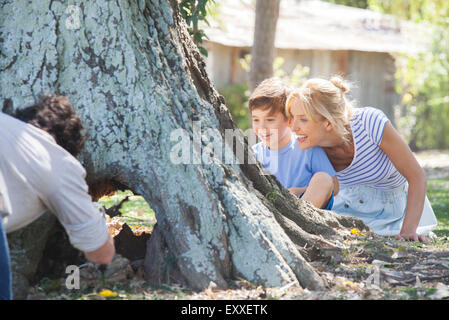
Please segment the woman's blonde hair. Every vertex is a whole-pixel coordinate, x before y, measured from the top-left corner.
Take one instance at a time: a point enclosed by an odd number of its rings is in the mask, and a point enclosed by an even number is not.
[[[339,76],[335,76],[328,80],[317,78],[307,80],[300,88],[293,90],[287,98],[286,107],[286,112],[289,117],[292,117],[291,113],[291,109],[294,104],[298,104],[302,107],[307,118],[313,121],[318,121],[319,116],[326,119],[332,124],[335,131],[342,137],[345,142],[349,143],[349,139],[350,133],[347,128],[352,115],[352,105],[347,99],[345,94],[350,90],[350,85]]]

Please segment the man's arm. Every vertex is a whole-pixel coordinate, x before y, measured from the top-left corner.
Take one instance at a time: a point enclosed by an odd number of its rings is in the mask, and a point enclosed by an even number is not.
[[[93,263],[98,264],[109,264],[112,260],[115,254],[115,248],[113,238],[109,234],[107,241],[99,248],[93,251],[87,252],[85,252],[85,255],[88,260]]]

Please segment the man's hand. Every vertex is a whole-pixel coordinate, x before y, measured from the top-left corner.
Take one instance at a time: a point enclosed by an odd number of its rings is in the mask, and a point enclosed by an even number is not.
[[[97,264],[109,264],[112,260],[115,254],[115,248],[113,239],[110,234],[108,238],[108,239],[103,246],[93,251],[88,252],[84,252],[86,257],[90,262]]]

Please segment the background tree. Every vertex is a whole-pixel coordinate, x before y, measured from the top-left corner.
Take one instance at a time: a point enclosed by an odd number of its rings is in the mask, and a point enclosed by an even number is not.
[[[220,288],[228,287],[229,281],[237,277],[266,286],[279,286],[294,282],[310,289],[324,288],[323,280],[306,259],[330,244],[329,240],[341,238],[340,231],[348,227],[365,228],[359,220],[316,209],[307,203],[293,197],[256,162],[245,137],[232,120],[222,98],[213,87],[206,73],[204,61],[188,32],[176,0],[117,1],[112,6],[110,1],[48,1],[32,2],[19,0],[1,4],[0,18],[1,51],[0,98],[12,102],[12,108],[22,108],[33,102],[36,95],[43,91],[68,95],[90,135],[80,159],[86,168],[88,184],[94,194],[100,194],[109,187],[119,184],[143,196],[156,213],[157,224],[147,244],[145,263],[146,278],[154,282],[176,281],[195,289],[205,289],[213,282]],[[221,155],[232,155],[232,161],[226,161]],[[233,135],[231,141],[225,137],[230,131]],[[27,235],[22,233],[17,236],[21,239]],[[177,161],[186,156],[188,161]]]
[[[279,16],[280,4],[280,0],[256,0],[254,36],[253,45],[251,51],[251,64],[249,76],[250,82],[250,91],[252,92],[259,83],[273,75],[273,63],[275,56],[275,40],[277,21]]]

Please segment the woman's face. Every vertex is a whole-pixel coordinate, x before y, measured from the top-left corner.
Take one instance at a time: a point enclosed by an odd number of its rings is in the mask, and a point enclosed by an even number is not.
[[[326,119],[322,120],[314,121],[308,118],[307,117],[302,107],[297,103],[293,103],[290,112],[293,118],[291,124],[292,131],[297,135],[300,148],[303,149],[307,149],[315,146],[319,146],[322,144],[323,140],[328,133],[326,129],[330,124]]]

